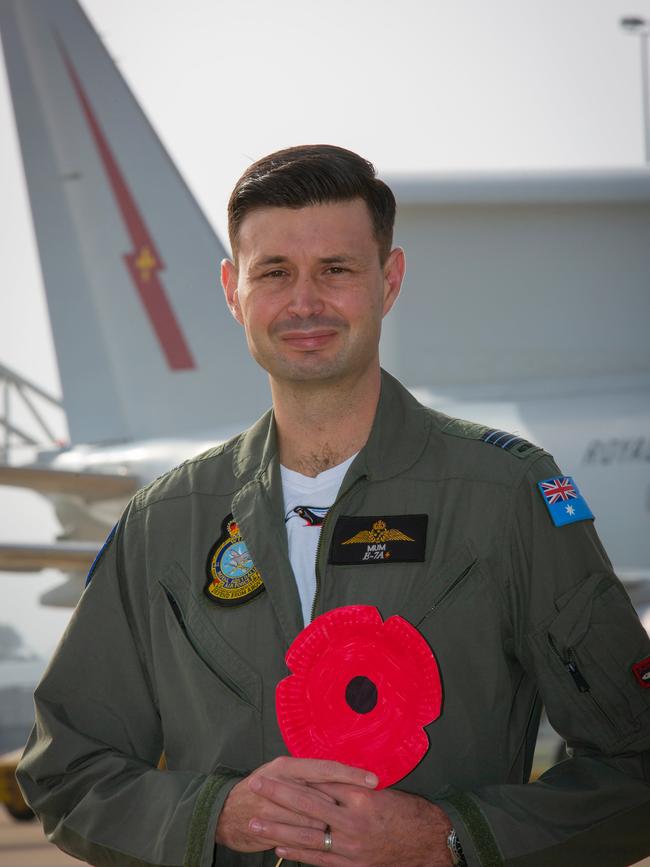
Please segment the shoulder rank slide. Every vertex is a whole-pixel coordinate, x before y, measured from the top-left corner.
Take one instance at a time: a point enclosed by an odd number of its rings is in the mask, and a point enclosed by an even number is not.
[[[266,589],[261,576],[252,559],[247,546],[241,535],[238,524],[230,513],[222,522],[222,534],[212,547],[209,554],[207,564],[207,583],[205,587],[206,594],[211,601],[223,605],[237,605],[248,601]]]
[[[487,429],[480,438],[482,441],[506,450],[514,448],[522,442],[526,442],[523,437],[500,430],[496,429]]]
[[[442,433],[467,439],[478,440],[502,449],[519,458],[525,458],[534,453],[542,451],[539,447],[520,436],[498,429],[490,428],[482,424],[454,418],[449,421],[442,429]]]
[[[572,477],[565,476],[548,479],[538,482],[538,487],[541,493],[553,523],[557,527],[584,520],[593,519],[594,516]]]

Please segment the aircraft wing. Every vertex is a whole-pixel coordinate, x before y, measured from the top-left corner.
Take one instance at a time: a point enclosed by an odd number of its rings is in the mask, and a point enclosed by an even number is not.
[[[0,465],[0,485],[29,488],[43,494],[54,494],[77,495],[88,501],[127,498],[135,492],[141,484],[136,478],[126,475],[68,471],[43,467],[28,467]]]
[[[54,568],[77,573],[86,573],[89,569],[102,544],[101,542],[64,542],[48,544],[0,544],[0,571],[25,572],[32,572],[47,568]]]

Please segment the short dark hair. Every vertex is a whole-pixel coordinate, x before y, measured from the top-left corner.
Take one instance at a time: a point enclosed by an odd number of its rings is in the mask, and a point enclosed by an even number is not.
[[[344,201],[360,198],[366,203],[372,221],[374,234],[379,248],[380,259],[383,264],[391,249],[396,206],[394,195],[388,186],[377,178],[373,164],[352,151],[332,145],[303,145],[280,150],[258,160],[250,166],[236,183],[228,203],[228,231],[233,256],[236,261],[240,226],[246,214],[260,207],[276,207],[299,208],[316,204]]]

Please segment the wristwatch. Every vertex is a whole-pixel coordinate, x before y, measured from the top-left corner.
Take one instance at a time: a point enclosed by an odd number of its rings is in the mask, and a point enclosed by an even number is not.
[[[452,858],[452,862],[455,867],[467,867],[467,863],[463,853],[463,849],[455,830],[453,827],[447,838],[447,845],[450,851]]]

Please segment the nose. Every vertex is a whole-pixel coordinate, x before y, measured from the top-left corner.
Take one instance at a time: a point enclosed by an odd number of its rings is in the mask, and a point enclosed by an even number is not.
[[[287,308],[288,312],[292,315],[301,318],[306,318],[321,313],[324,307],[319,287],[317,283],[310,274],[299,274],[296,279],[291,288],[291,296]]]

